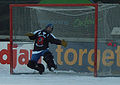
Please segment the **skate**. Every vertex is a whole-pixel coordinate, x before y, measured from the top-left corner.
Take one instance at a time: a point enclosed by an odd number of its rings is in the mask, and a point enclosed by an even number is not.
[[[43,64],[38,64],[38,70],[40,75],[44,73],[43,72],[45,71],[45,68]]]
[[[53,71],[57,69],[57,65],[52,65],[54,66],[48,66],[46,67],[50,70],[49,71],[53,72],[55,72]]]

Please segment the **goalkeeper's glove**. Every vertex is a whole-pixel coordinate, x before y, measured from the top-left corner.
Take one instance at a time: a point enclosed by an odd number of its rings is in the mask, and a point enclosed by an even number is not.
[[[34,36],[34,34],[32,33],[26,33],[25,36]]]
[[[61,39],[61,45],[65,47],[67,46],[67,42],[63,39],[62,41]]]

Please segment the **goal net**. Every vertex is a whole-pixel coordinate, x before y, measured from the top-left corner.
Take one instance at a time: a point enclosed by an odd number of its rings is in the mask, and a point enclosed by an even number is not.
[[[58,46],[50,44],[49,50],[53,53],[54,57],[54,59],[58,67],[57,70],[68,71],[73,71],[89,75],[90,74],[95,75],[96,77],[97,71],[97,26],[98,16],[97,12],[98,12],[97,8],[97,4],[46,4],[13,4],[11,5],[10,6],[10,50],[11,55],[10,64],[10,69],[11,73],[32,73],[35,71],[30,69],[26,66],[26,65],[32,54],[32,52],[34,41],[32,41],[24,34],[26,33],[44,29],[46,25],[50,23],[54,25],[53,33],[56,37],[57,38],[62,40],[63,39],[67,41],[69,45],[65,48],[59,45]],[[38,63],[42,63],[46,66],[45,62],[42,59],[43,55]]]
[[[98,51],[97,58],[98,59],[97,64],[98,71],[97,74],[99,76],[120,76],[120,53],[119,55],[120,51],[119,47],[120,45],[120,21],[119,17],[120,13],[120,5],[118,4],[101,4],[100,6],[99,4],[98,21],[98,42],[97,44],[98,48],[97,46]]]

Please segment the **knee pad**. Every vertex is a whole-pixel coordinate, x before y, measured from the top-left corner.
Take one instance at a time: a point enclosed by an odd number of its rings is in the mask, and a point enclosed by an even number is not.
[[[30,60],[27,65],[29,68],[34,69],[38,71],[39,71],[40,75],[41,74],[44,72],[45,68],[43,64],[38,64],[34,61]]]
[[[35,69],[35,67],[37,63],[35,61],[29,60],[28,64],[27,65],[29,68],[34,69]]]

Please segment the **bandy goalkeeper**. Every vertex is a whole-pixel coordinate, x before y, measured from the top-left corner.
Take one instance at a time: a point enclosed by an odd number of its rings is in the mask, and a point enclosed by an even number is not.
[[[27,65],[29,68],[37,70],[41,75],[44,71],[44,67],[43,64],[39,64],[37,63],[41,56],[43,56],[43,59],[46,63],[49,70],[50,71],[52,71],[51,67],[52,68],[56,69],[57,67],[57,66],[54,62],[54,57],[50,51],[49,50],[49,43],[59,45],[61,45],[65,47],[67,46],[67,42],[64,40],[60,40],[55,38],[55,37],[52,33],[54,26],[52,24],[48,24],[45,28],[46,29],[40,30],[38,30],[32,33],[32,32],[24,34],[30,38],[30,40],[35,40],[33,52],[32,50],[32,56]]]

